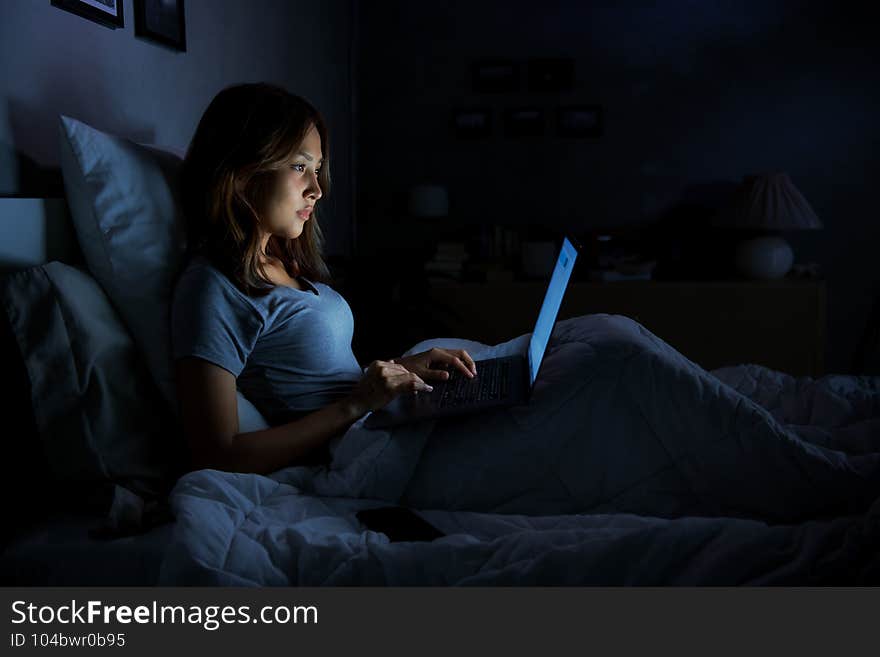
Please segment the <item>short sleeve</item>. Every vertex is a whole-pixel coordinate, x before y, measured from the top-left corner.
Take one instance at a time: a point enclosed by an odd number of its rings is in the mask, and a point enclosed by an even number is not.
[[[242,371],[262,329],[263,321],[257,309],[221,273],[206,265],[191,264],[180,277],[174,291],[171,314],[172,347],[174,360],[189,357],[198,357],[224,368],[237,377]]]

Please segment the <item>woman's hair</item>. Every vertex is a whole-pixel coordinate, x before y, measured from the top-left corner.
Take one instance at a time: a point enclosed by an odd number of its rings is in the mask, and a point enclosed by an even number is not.
[[[180,179],[180,196],[187,227],[187,253],[202,253],[245,294],[259,296],[268,293],[273,287],[260,261],[260,214],[274,173],[287,164],[311,127],[316,126],[325,155],[328,150],[327,129],[321,114],[307,101],[279,87],[264,83],[233,85],[218,93],[202,116],[183,162]],[[323,238],[315,211],[297,239],[287,239],[271,234],[265,252],[281,260],[290,277],[302,275],[316,281],[328,281],[329,272],[322,256]],[[317,177],[324,194],[329,191],[330,179],[327,155]]]

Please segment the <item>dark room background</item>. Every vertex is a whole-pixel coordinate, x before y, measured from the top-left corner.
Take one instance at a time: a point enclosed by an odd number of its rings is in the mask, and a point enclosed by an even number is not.
[[[788,234],[799,264],[816,263],[827,284],[826,370],[849,373],[880,282],[874,254],[878,238],[874,183],[880,173],[876,12],[830,2],[765,1],[586,2],[446,2],[327,0],[190,0],[186,3],[188,52],[180,54],[134,37],[130,20],[123,30],[109,30],[52,7],[48,0],[3,0],[0,19],[0,195],[43,196],[58,192],[57,114],[66,113],[102,129],[139,140],[185,149],[202,109],[222,86],[259,79],[279,83],[315,102],[331,124],[334,187],[323,214],[329,253],[339,260],[350,259],[362,281],[383,275],[388,267],[362,268],[435,235],[468,237],[485,226],[506,225],[528,234],[575,234],[658,225],[680,233],[692,250],[704,247],[703,260],[724,254],[704,228],[726,192],[746,175],[771,170],[785,170],[824,223],[822,230]],[[573,62],[572,88],[561,92],[530,92],[524,77],[515,91],[505,94],[478,93],[470,78],[474,62],[497,59],[515,62],[524,76],[530,59],[567,58]],[[559,138],[551,128],[555,109],[562,105],[599,105],[602,109],[602,135],[586,139]],[[413,222],[405,209],[409,188],[427,182],[448,188],[449,216],[430,225]],[[508,138],[501,124],[504,109],[535,106],[546,112],[549,124],[544,137]],[[450,124],[453,110],[472,107],[488,108],[494,121],[490,135],[480,139],[457,139]],[[381,322],[381,317],[357,317],[357,322]]]
[[[849,371],[880,279],[875,256],[880,235],[874,191],[880,170],[878,154],[880,103],[876,17],[853,3],[676,1],[672,2],[471,2],[457,0],[440,4],[401,1],[363,3],[360,13],[358,75],[358,177],[359,242],[380,234],[382,243],[411,240],[403,207],[409,185],[427,182],[441,183],[449,189],[450,221],[466,227],[482,223],[518,225],[539,223],[578,234],[603,228],[636,227],[683,215],[676,224],[697,240],[724,191],[750,173],[785,170],[824,223],[824,229],[788,234],[798,263],[816,262],[827,283],[827,371]],[[533,58],[573,58],[573,86],[568,92],[530,93],[523,79],[517,94],[475,94],[470,69],[474,61],[501,59],[525,64]],[[555,106],[598,103],[603,109],[604,133],[596,139],[560,139],[551,128]],[[543,107],[549,119],[545,138],[507,138],[499,124],[505,107]],[[495,123],[491,136],[480,140],[456,140],[449,126],[449,113],[460,106],[493,109]],[[374,225],[390,225],[392,230],[370,231]]]

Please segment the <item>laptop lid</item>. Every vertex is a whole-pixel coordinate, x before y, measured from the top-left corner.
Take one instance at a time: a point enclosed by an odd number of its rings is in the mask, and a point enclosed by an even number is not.
[[[573,243],[566,237],[563,242],[534,330],[531,337],[528,353],[529,377],[530,387],[534,384],[562,302],[578,252]]]

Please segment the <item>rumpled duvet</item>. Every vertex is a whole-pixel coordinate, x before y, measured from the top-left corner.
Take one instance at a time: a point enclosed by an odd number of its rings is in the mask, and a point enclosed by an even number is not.
[[[599,313],[557,323],[528,404],[461,418],[421,422],[392,430],[366,430],[360,420],[331,445],[332,463],[325,467],[290,467],[267,477],[202,470],[183,476],[170,495],[177,526],[160,574],[163,584],[251,585],[851,584],[880,582],[880,396],[880,377],[796,378],[755,365],[742,365],[706,372],[634,320]],[[368,530],[354,517],[357,510],[392,504],[410,506],[447,535],[430,542],[390,542],[386,535]],[[413,346],[411,353],[433,346],[464,347],[477,359],[526,352],[529,334],[493,347],[463,340],[436,339]]]

